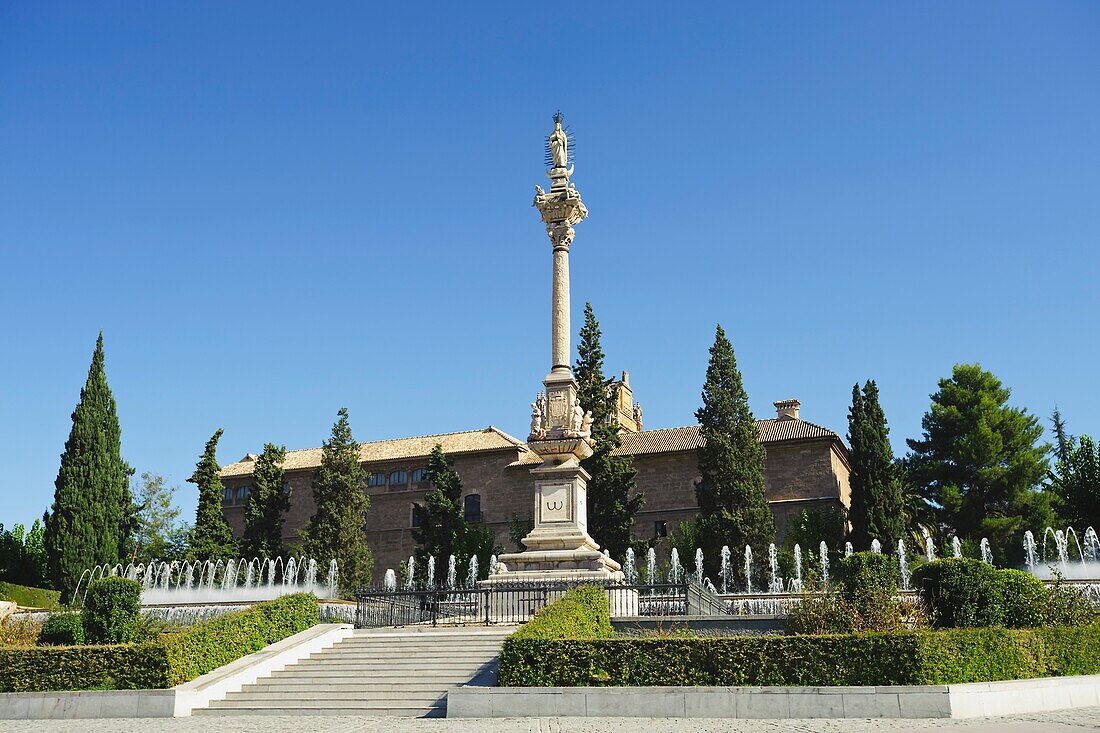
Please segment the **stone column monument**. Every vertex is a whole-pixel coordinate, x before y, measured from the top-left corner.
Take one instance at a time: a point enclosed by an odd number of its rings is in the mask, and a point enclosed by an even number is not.
[[[499,557],[496,572],[486,583],[573,578],[612,580],[622,579],[621,566],[600,552],[598,544],[587,532],[586,509],[586,482],[590,477],[579,462],[592,455],[591,414],[580,407],[576,382],[570,366],[570,323],[569,252],[574,236],[574,226],[588,217],[578,189],[570,181],[573,170],[569,136],[562,126],[562,114],[554,115],[554,127],[547,141],[548,176],[552,183],[548,193],[537,185],[534,205],[540,213],[552,245],[551,371],[543,381],[544,389],[531,405],[531,427],[528,444],[543,460],[532,472],[535,486],[534,528],[522,541],[527,550]]]

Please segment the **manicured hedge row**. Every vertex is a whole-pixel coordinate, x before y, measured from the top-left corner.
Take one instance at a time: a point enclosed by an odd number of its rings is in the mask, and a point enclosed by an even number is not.
[[[136,645],[74,646],[52,646],[21,648],[0,648],[0,692],[101,689],[143,689],[168,687],[168,670],[163,650],[151,644]]]
[[[166,655],[169,673],[167,687],[185,682],[319,623],[319,609],[316,597],[309,594],[293,594],[267,603],[259,604],[243,612],[225,615],[190,627],[178,633],[164,635],[157,642]]]
[[[715,638],[660,638],[554,639],[508,638],[500,656],[499,681],[500,686],[565,686],[790,685],[795,686],[948,684],[1050,676],[1100,673],[1100,625],[1039,629],[984,628],[818,636],[754,636]]]
[[[319,613],[316,598],[308,594],[295,594],[257,605],[247,610],[222,616],[161,637],[150,643],[121,645],[23,648],[0,648],[0,692],[93,689],[134,689],[167,688],[194,678],[319,623]]]

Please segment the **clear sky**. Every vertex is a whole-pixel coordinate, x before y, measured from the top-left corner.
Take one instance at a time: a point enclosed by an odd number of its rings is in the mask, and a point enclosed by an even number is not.
[[[227,464],[271,441],[295,448],[318,446],[345,405],[360,440],[498,426],[521,438],[549,359],[550,246],[530,199],[543,176],[543,140],[559,107],[577,137],[575,175],[591,217],[578,227],[571,259],[574,327],[589,299],[602,323],[610,371],[628,369],[648,427],[692,424],[716,321],[725,327],[735,347],[755,414],[769,416],[775,399],[799,398],[804,418],[844,433],[851,388],[856,380],[878,379],[896,450],[918,433],[929,395],[955,362],[979,361],[1013,389],[1013,402],[1046,418],[1057,403],[1074,433],[1100,434],[1100,286],[1100,3],[998,2],[629,4],[156,2],[2,3],[0,14],[0,522],[30,521],[48,508],[62,448],[99,329],[105,332],[108,374],[118,402],[126,460],[180,485],[179,502],[193,519],[194,487],[184,483],[211,432],[226,428],[218,458]]]

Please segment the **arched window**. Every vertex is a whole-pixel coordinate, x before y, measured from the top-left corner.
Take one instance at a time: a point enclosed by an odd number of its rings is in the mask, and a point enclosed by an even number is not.
[[[237,488],[236,494],[238,500],[245,500],[249,498],[251,491],[251,486],[242,486]]]
[[[222,497],[223,501],[228,502],[232,500],[233,496],[233,489],[229,488],[223,488],[222,493]]]
[[[482,521],[480,498],[480,494],[467,494],[463,500],[464,516],[466,521],[475,523]]]
[[[424,482],[428,480],[428,472],[427,468],[421,467],[413,471],[412,478],[413,483],[420,483]]]
[[[399,487],[407,485],[408,476],[408,472],[404,470],[398,470],[390,473],[389,480],[389,485]]]
[[[287,482],[282,483],[282,492],[284,496],[289,496],[291,492],[291,485]]]
[[[370,474],[366,484],[370,487],[384,486],[386,483],[386,475],[383,471]]]

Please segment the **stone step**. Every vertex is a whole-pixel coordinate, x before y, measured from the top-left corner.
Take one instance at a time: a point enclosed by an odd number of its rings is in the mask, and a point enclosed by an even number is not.
[[[388,655],[329,655],[304,659],[296,663],[293,667],[308,667],[323,664],[356,664],[365,663],[382,665],[389,664],[404,666],[428,666],[440,662],[453,662],[464,663],[476,661],[488,661],[498,657],[498,652],[466,652],[446,654],[437,654],[425,652],[414,657],[407,655],[392,656]]]
[[[407,691],[392,691],[388,692],[368,691],[347,692],[317,691],[301,696],[299,700],[327,704],[332,701],[338,701],[342,703],[359,702],[368,703],[375,702],[389,704],[400,704],[405,706],[418,705],[433,705],[446,697],[446,688],[419,692]],[[227,703],[252,702],[281,702],[297,699],[283,692],[256,690],[229,693],[223,701]]]
[[[348,695],[371,694],[383,696],[430,693],[449,690],[451,687],[463,685],[463,681],[449,680],[434,680],[427,683],[412,682],[401,683],[325,684],[321,690],[316,683],[290,684],[258,684],[247,686],[238,691],[228,693],[229,696],[257,693],[310,697],[316,694]]]
[[[437,707],[445,707],[445,702],[413,703],[406,705],[395,705],[394,701],[338,700],[297,700],[284,698],[265,700],[217,700],[210,703],[209,709],[238,709],[242,708],[261,709],[303,709],[320,708],[354,710],[384,710],[396,708],[408,708],[429,709]]]
[[[315,705],[311,707],[260,707],[250,706],[195,709],[192,715],[216,716],[259,715],[282,716],[338,715],[410,717],[422,717],[427,718],[446,717],[446,706],[430,707],[397,707],[391,706],[380,708],[367,707],[357,708],[337,708]]]

